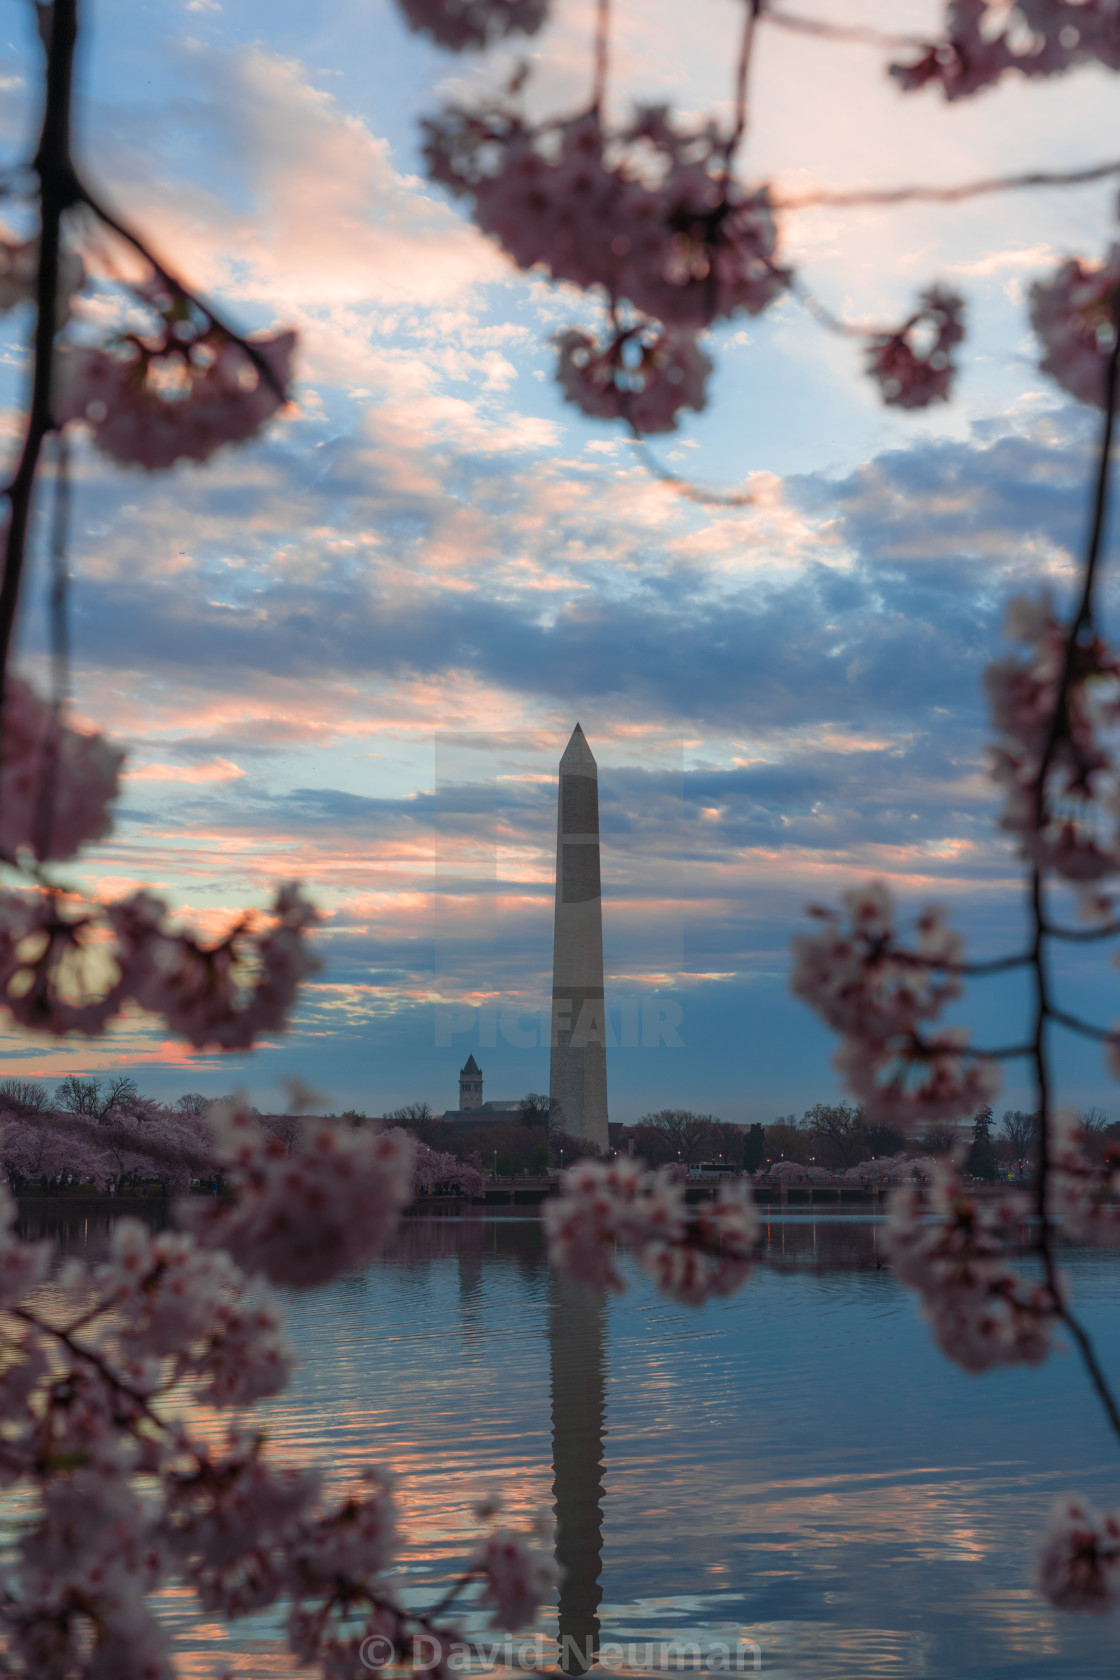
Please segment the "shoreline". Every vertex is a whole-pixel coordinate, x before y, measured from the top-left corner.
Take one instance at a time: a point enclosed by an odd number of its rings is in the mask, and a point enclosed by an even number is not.
[[[803,1186],[753,1184],[754,1199],[759,1211],[845,1211],[885,1212],[890,1186],[807,1185]],[[554,1181],[511,1182],[490,1187],[482,1197],[449,1194],[420,1196],[403,1211],[406,1218],[517,1209],[530,1215],[557,1191]],[[15,1196],[21,1218],[38,1211],[56,1214],[64,1211],[83,1216],[116,1212],[166,1212],[176,1197],[155,1192],[114,1195],[68,1192],[57,1194],[34,1192]],[[974,1194],[986,1199],[1029,1186],[979,1183],[971,1187]],[[691,1183],[685,1189],[689,1205],[713,1198],[716,1185]]]

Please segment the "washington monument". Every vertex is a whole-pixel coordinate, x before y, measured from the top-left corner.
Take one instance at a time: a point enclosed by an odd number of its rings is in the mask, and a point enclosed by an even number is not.
[[[559,764],[550,1083],[550,1096],[559,1107],[558,1125],[568,1136],[590,1140],[607,1152],[608,1127],[597,765],[578,722]]]

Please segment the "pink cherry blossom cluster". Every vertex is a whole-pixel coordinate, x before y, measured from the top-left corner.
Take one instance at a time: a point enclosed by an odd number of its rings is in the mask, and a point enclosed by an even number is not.
[[[531,1622],[541,1603],[558,1583],[559,1574],[553,1554],[533,1542],[548,1539],[549,1535],[538,1532],[528,1534],[502,1527],[492,1531],[471,1563],[484,1582],[481,1603],[492,1610],[491,1626],[516,1630]]]
[[[921,1296],[925,1316],[943,1353],[969,1371],[978,1372],[1000,1364],[1039,1363],[1048,1356],[1058,1305],[1046,1284],[1027,1282],[1008,1261],[1009,1244],[1028,1214],[1022,1199],[1009,1194],[994,1202],[981,1202],[964,1187],[955,1163],[940,1160],[928,1185],[906,1185],[892,1192],[886,1245],[898,1279]]]
[[[1090,1502],[1075,1494],[1057,1498],[1038,1557],[1036,1576],[1039,1592],[1055,1607],[1066,1612],[1103,1614],[1112,1611],[1120,1601],[1120,1522],[1115,1515],[1099,1513]]]
[[[852,1092],[861,1099],[870,1118],[915,1127],[966,1115],[984,1102],[996,1087],[995,1069],[969,1053],[967,1035],[958,1028],[925,1028],[960,991],[961,939],[948,928],[943,911],[931,906],[919,915],[914,949],[906,948],[896,940],[894,900],[884,883],[872,882],[843,894],[844,914],[814,905],[809,911],[823,926],[818,933],[794,937],[791,990],[814,1008],[843,1039],[834,1059]]]
[[[248,1110],[214,1108],[207,1118],[217,1137],[217,1156],[233,1189],[232,1199],[212,1205],[187,1204],[184,1215],[201,1241],[226,1249],[245,1270],[265,1275],[271,1282],[301,1289],[318,1286],[343,1271],[361,1269],[381,1249],[413,1195],[413,1143],[405,1132],[319,1125],[307,1133],[298,1152],[290,1154],[283,1140],[262,1130]]]
[[[57,1035],[78,1032],[97,1036],[131,1002],[162,1017],[171,1029],[197,1047],[249,1048],[261,1034],[282,1031],[302,980],[319,967],[305,940],[319,914],[294,883],[279,888],[268,922],[262,928],[254,915],[241,919],[226,938],[213,947],[170,925],[165,902],[144,891],[102,907],[84,906],[76,912],[63,894],[53,890],[31,896],[15,893],[0,894],[0,996],[12,1017],[23,1026]],[[116,967],[116,980],[105,986],[106,958]]]
[[[634,125],[616,137],[606,134],[595,112],[533,129],[504,104],[476,110],[450,105],[439,119],[425,122],[425,155],[432,178],[473,201],[476,221],[524,270],[538,266],[585,289],[600,286],[612,302],[627,301],[644,316],[694,331],[740,311],[757,315],[788,288],[792,276],[777,260],[777,234],[766,187],[747,193],[726,175],[726,143],[713,127],[692,135],[674,130],[663,108],[641,110]]]
[[[654,435],[675,430],[680,409],[687,407],[700,412],[706,405],[706,381],[714,365],[698,344],[695,334],[683,329],[661,328],[652,322],[619,330],[604,347],[587,333],[572,328],[558,335],[558,380],[565,398],[593,417],[607,419],[624,418],[640,433]]]
[[[907,92],[932,84],[939,85],[948,101],[967,97],[997,82],[1008,71],[1030,77],[1049,77],[1088,62],[1096,61],[1120,70],[1120,14],[1113,0],[1010,0],[948,0],[944,39],[925,48],[916,61],[891,65],[891,72]]]
[[[615,135],[605,131],[596,110],[533,128],[505,103],[474,110],[452,105],[426,124],[425,155],[432,178],[472,201],[475,219],[521,269],[545,268],[552,277],[606,295],[612,322],[604,341],[574,327],[558,336],[558,378],[566,398],[596,418],[627,420],[639,433],[672,431],[681,408],[703,409],[710,362],[695,336],[714,321],[741,312],[758,315],[789,287],[792,273],[777,260],[778,237],[766,187],[748,192],[732,179],[727,168],[728,143],[713,124],[693,133],[674,128],[664,107],[642,108],[631,126]]]
[[[1075,1240],[1120,1247],[1120,1146],[1112,1139],[1105,1140],[1098,1153],[1090,1153],[1084,1131],[1078,1119],[1067,1112],[1052,1118],[1050,1126],[1050,1169],[1048,1181],[1050,1213],[1061,1221],[1063,1234]],[[1111,1054],[1114,1073],[1120,1062],[1114,1045]]]
[[[174,1359],[177,1375],[196,1373],[211,1378],[205,1394],[214,1405],[243,1405],[281,1392],[287,1381],[292,1354],[284,1339],[278,1310],[259,1281],[254,1284],[254,1301],[244,1298],[248,1281],[226,1252],[199,1249],[190,1235],[171,1232],[154,1234],[138,1220],[122,1217],[113,1227],[110,1259],[92,1270],[91,1282],[101,1311],[114,1313],[119,1320],[118,1347],[127,1362]]]
[[[1113,246],[1104,262],[1092,264],[1074,258],[1063,263],[1049,281],[1035,283],[1031,288],[1031,322],[1045,349],[1040,366],[1076,399],[1102,409],[1105,405],[1107,363],[1120,329],[1120,244]],[[1120,33],[1120,7],[1115,12]]]
[[[248,1048],[261,1033],[282,1031],[302,981],[318,969],[319,963],[306,945],[305,932],[319,920],[319,913],[294,882],[278,888],[268,927],[256,931],[256,917],[246,917],[216,946],[203,946],[188,933],[167,930],[167,906],[153,894],[142,892],[108,909],[117,939],[118,958],[128,993],[141,1007],[164,1017],[173,1031],[198,1048],[215,1046],[226,1049]]]
[[[248,344],[237,342],[159,277],[136,290],[157,323],[152,333],[123,332],[110,346],[73,346],[60,354],[53,408],[56,422],[84,421],[96,446],[122,464],[165,470],[181,459],[204,461],[224,444],[252,438],[287,399],[296,334],[289,332]]]
[[[758,1225],[749,1186],[720,1182],[713,1200],[690,1210],[681,1178],[667,1170],[651,1171],[629,1158],[608,1161],[582,1160],[564,1174],[559,1195],[544,1204],[543,1214],[551,1263],[572,1277],[601,1289],[626,1287],[617,1263],[619,1247],[632,1249],[638,1263],[664,1293],[690,1304],[700,1304],[711,1297],[729,1294],[746,1280],[752,1267]]]
[[[440,46],[457,51],[484,47],[511,34],[531,35],[538,31],[547,17],[550,0],[398,0],[405,19],[412,29],[430,35]]]
[[[0,313],[6,313],[22,304],[35,301],[37,287],[39,243],[37,238],[24,241],[14,240],[0,230]],[[72,295],[81,288],[85,280],[85,267],[79,253],[64,247],[60,253],[57,309],[60,322],[68,315]]]
[[[414,1192],[431,1192],[445,1186],[452,1187],[460,1193],[472,1197],[482,1197],[485,1193],[487,1180],[476,1160],[464,1161],[447,1152],[433,1149],[421,1142],[413,1140],[414,1153],[412,1183]]]
[[[931,402],[948,400],[955,371],[951,351],[964,339],[964,299],[935,285],[920,295],[919,307],[897,331],[872,334],[867,353],[868,371],[878,383],[886,405],[908,408],[927,407]]]
[[[38,242],[34,240],[18,241],[0,234],[0,312],[8,312],[19,305],[34,298],[38,269]]]
[[[219,1118],[231,1199],[199,1232],[153,1232],[134,1219],[116,1223],[107,1260],[93,1266],[71,1260],[56,1271],[46,1311],[39,1290],[55,1263],[53,1243],[22,1243],[15,1234],[16,1206],[0,1187],[0,1311],[7,1315],[0,1355],[0,1482],[24,1485],[29,1509],[6,1566],[10,1589],[0,1596],[0,1638],[7,1673],[28,1680],[173,1680],[170,1634],[147,1607],[151,1593],[171,1580],[187,1583],[203,1611],[229,1618],[286,1602],[290,1650],[327,1679],[359,1673],[361,1640],[386,1633],[407,1667],[412,1636],[435,1625],[401,1600],[390,1573],[400,1551],[397,1506],[392,1480],[377,1469],[333,1507],[326,1502],[318,1470],[276,1460],[260,1431],[238,1421],[225,1439],[202,1408],[243,1409],[284,1389],[292,1356],[262,1272],[298,1286],[322,1282],[367,1259],[408,1198],[410,1151],[403,1135],[321,1130],[295,1159],[306,1167],[297,1182],[261,1128],[237,1112]],[[498,1626],[515,1627],[531,1619],[556,1577],[540,1533],[504,1529],[485,1535],[459,1583],[477,1582]],[[226,1236],[257,1273],[250,1277],[220,1237]]]
[[[72,859],[82,845],[104,838],[113,827],[109,806],[117,798],[120,769],[126,755],[98,733],[78,731],[60,723],[28,683],[10,674],[5,685],[0,754],[0,855],[14,863],[22,849],[30,850],[39,861]]]
[[[91,1117],[60,1112],[8,1113],[0,1106],[0,1163],[9,1181],[18,1187],[24,1181],[91,1183],[95,1189],[115,1191],[127,1182],[159,1177],[170,1194],[188,1190],[192,1177],[213,1174],[212,1141],[204,1123],[196,1116],[166,1109],[141,1097],[103,1122]]]
[[[1087,887],[1120,869],[1120,842],[1117,831],[1117,774],[1108,734],[1120,723],[1120,662],[1100,635],[1084,635],[1075,646],[1063,716],[1054,718],[1065,667],[1067,630],[1058,620],[1049,601],[1020,598],[1010,603],[1006,635],[1025,649],[1025,656],[992,662],[984,678],[998,741],[993,753],[993,774],[1005,797],[999,825],[1016,836],[1024,859]],[[1048,745],[1050,758],[1045,785],[1039,797],[1039,778]]]

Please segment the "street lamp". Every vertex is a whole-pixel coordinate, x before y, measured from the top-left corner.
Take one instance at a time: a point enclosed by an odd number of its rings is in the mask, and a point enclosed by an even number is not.
[[[497,1164],[497,1151],[495,1148],[494,1155],[494,1163],[493,1176],[496,1181],[498,1175]]]

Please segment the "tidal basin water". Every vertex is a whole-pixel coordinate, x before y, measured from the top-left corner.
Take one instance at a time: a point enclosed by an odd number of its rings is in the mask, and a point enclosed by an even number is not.
[[[597,1636],[608,1671],[669,1641],[728,1650],[741,1670],[791,1680],[995,1680],[1114,1680],[1120,1659],[1120,1621],[1057,1616],[1040,1602],[1030,1584],[1034,1544],[1055,1494],[1075,1488],[1111,1509],[1120,1506],[1120,1458],[1071,1352],[1040,1368],[966,1376],[936,1352],[909,1296],[879,1264],[882,1228],[871,1220],[816,1215],[775,1217],[765,1229],[769,1253],[788,1269],[760,1269],[739,1295],[697,1311],[664,1301],[635,1273],[628,1293],[603,1303],[550,1277],[538,1222],[514,1218],[407,1220],[391,1250],[367,1272],[287,1304],[299,1366],[288,1395],[262,1412],[279,1451],[323,1464],[333,1489],[352,1486],[368,1462],[391,1466],[400,1480],[406,1592],[418,1606],[436,1601],[469,1550],[475,1501],[496,1491],[512,1518],[559,1505],[559,1547],[569,1572],[560,1614],[570,1636]],[[236,1675],[261,1680],[301,1673],[282,1657],[277,1622],[256,1616],[228,1633],[172,1592],[162,1602],[178,1631],[182,1673],[196,1680],[227,1659]],[[1114,1380],[1120,1380],[1120,1258],[1076,1250],[1066,1260],[1074,1294]],[[540,1664],[555,1662],[558,1607],[551,1605],[535,1628]]]

